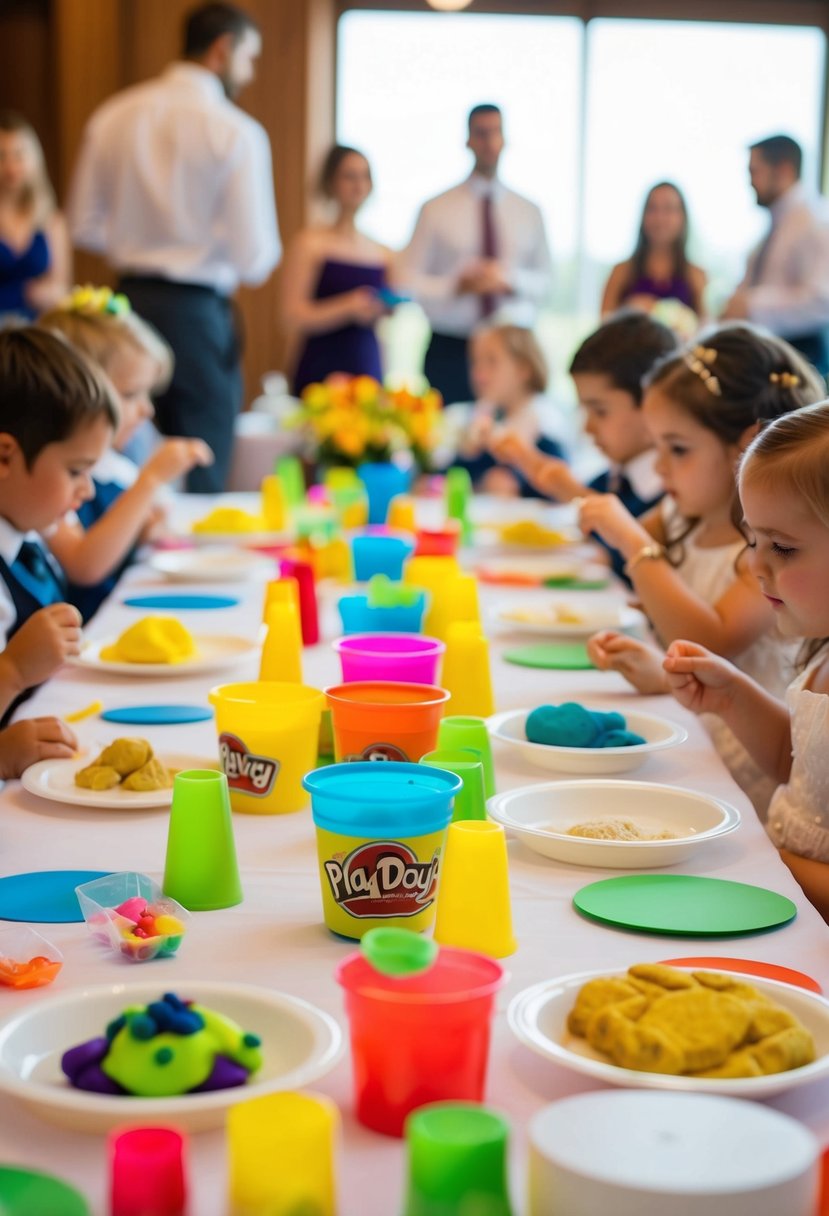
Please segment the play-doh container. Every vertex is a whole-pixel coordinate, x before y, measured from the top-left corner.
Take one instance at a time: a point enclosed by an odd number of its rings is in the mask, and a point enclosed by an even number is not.
[[[441,718],[449,695],[444,689],[420,683],[404,683],[389,681],[360,681],[331,686],[325,690],[332,716],[336,757],[338,761],[380,760],[385,761],[417,761],[424,754],[435,749]]]
[[[321,691],[299,684],[262,681],[218,686],[209,692],[209,701],[214,707],[221,763],[228,780],[232,810],[239,812],[266,814],[293,812],[306,807],[308,799],[302,785],[303,775],[315,766],[324,698]]]
[[[445,644],[436,639],[416,634],[382,632],[378,634],[355,634],[338,639],[332,644],[340,659],[343,682],[386,681],[432,684],[436,681],[439,661],[445,649]]]

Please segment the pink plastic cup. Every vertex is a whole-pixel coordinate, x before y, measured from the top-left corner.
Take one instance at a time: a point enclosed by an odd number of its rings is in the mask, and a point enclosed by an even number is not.
[[[350,1029],[356,1116],[367,1127],[387,1135],[401,1136],[407,1114],[426,1103],[449,1100],[481,1102],[484,1095],[494,997],[506,977],[500,965],[486,956],[469,951],[443,947],[433,967],[416,975],[388,976],[376,971],[359,951],[341,961],[334,975],[345,991],[345,1003]]]
[[[343,682],[348,683],[359,681],[389,681],[428,684],[436,684],[439,661],[445,650],[445,643],[424,635],[387,632],[376,634],[358,634],[346,636],[335,641],[333,647],[340,657]]]

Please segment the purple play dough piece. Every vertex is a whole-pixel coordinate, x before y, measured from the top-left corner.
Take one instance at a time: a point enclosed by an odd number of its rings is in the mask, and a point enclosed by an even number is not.
[[[106,1037],[99,1037],[76,1046],[67,1050],[62,1057],[61,1065],[65,1074],[76,1088],[107,1095],[124,1095],[125,1091],[119,1084],[105,1074],[99,1066],[109,1050],[109,1042]]]
[[[188,1091],[192,1093],[205,1092],[235,1087],[245,1084],[249,1075],[248,1071],[240,1065],[226,1057],[217,1054],[211,1073],[202,1084]]]

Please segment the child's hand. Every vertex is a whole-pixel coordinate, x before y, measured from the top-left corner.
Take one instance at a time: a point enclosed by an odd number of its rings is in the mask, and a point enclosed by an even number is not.
[[[487,471],[482,478],[479,487],[481,492],[502,497],[517,497],[520,493],[520,486],[517,479],[510,469],[497,467]]]
[[[166,507],[159,503],[155,503],[150,509],[147,519],[138,536],[138,544],[140,545],[152,543],[165,533],[168,514]]]
[[[143,479],[148,479],[160,485],[168,483],[188,473],[195,466],[210,466],[214,460],[213,452],[205,442],[199,439],[187,438],[174,438],[164,441],[148,459],[139,476]]]
[[[462,455],[471,458],[478,455],[487,448],[495,426],[492,416],[487,413],[476,410],[473,414],[467,427],[461,438],[459,449]]]
[[[578,524],[585,536],[595,531],[609,546],[620,550],[625,557],[630,557],[644,545],[651,543],[653,539],[631,514],[615,494],[593,494],[586,497],[581,504],[579,511]]]
[[[523,472],[537,463],[539,454],[537,449],[533,447],[521,436],[514,431],[507,428],[496,428],[489,438],[488,449],[491,455],[502,464],[517,467]]]
[[[77,609],[68,603],[58,603],[39,610],[32,615],[8,642],[0,658],[0,666],[18,691],[39,685],[61,667],[67,658],[80,654],[82,636],[81,631],[82,619]]]
[[[722,715],[731,704],[739,677],[739,671],[726,660],[693,642],[678,640],[670,645],[663,663],[670,691],[681,704],[695,713],[707,712]]]
[[[647,695],[669,692],[667,677],[662,666],[662,654],[640,640],[612,631],[602,631],[588,639],[587,648],[590,659],[599,670],[612,670],[622,675],[641,693]]]
[[[67,725],[53,717],[41,717],[18,722],[0,731],[0,779],[18,778],[26,768],[41,760],[53,758],[64,759],[72,758],[77,748],[77,739]]]

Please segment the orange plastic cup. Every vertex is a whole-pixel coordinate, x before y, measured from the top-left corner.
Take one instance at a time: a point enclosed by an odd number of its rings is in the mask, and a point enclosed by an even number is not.
[[[445,705],[450,695],[446,690],[429,685],[386,681],[367,681],[336,685],[325,690],[332,717],[336,760],[341,761],[363,761],[372,760],[414,762],[436,747],[437,736]]]

